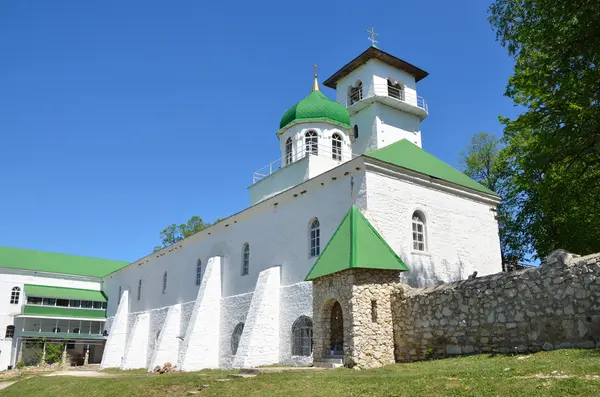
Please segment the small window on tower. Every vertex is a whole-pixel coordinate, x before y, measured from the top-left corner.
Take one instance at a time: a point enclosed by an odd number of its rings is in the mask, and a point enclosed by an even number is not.
[[[362,82],[358,81],[355,85],[350,87],[348,93],[348,106],[350,106],[357,102],[361,100],[363,96],[362,89]]]
[[[285,147],[285,165],[287,165],[291,164],[293,160],[292,151],[292,140],[293,139],[289,138],[286,140]]]
[[[354,125],[353,130],[354,134],[353,135],[354,140],[358,139],[359,135],[359,129],[357,125]]]
[[[404,95],[403,86],[399,83],[395,81],[388,79],[387,83],[388,85],[388,96],[399,100],[404,101]]]
[[[305,148],[306,154],[318,155],[318,136],[316,132],[314,131],[308,131],[305,135]]]
[[[341,161],[342,159],[342,139],[340,135],[336,133],[334,133],[332,137],[332,158],[335,160]]]

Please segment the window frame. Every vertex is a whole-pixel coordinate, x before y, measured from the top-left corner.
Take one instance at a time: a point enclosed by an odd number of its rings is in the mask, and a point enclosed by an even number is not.
[[[241,276],[245,276],[249,274],[250,256],[250,251],[249,244],[250,243],[246,242],[243,244],[242,251],[242,263]]]
[[[166,270],[163,274],[162,290],[162,294],[166,294],[167,290],[168,282],[168,273]]]
[[[337,132],[332,134],[332,158],[333,160],[342,161],[342,152],[343,140],[342,136],[338,133]]]
[[[350,86],[348,90],[348,106],[351,106],[359,101],[363,99],[363,88],[362,81],[358,80],[355,84]]]
[[[318,156],[318,143],[319,137],[317,132],[313,130],[308,130],[304,135],[305,155],[313,155]]]
[[[398,81],[394,81],[388,77],[387,82],[387,91],[388,97],[389,97],[403,101],[405,101],[404,89],[404,85]]]
[[[198,259],[196,263],[196,286],[200,286],[201,285],[202,277],[202,263],[201,259]]]
[[[293,142],[291,136],[290,138],[289,136],[285,142],[284,148],[285,156],[285,165],[290,165],[293,161]]]
[[[428,253],[427,225],[426,218],[423,212],[418,210],[412,212],[411,221],[412,251],[415,253]]]
[[[292,356],[298,356],[309,357],[312,355],[314,344],[313,337],[314,327],[312,319],[310,317],[302,315],[295,320],[292,326],[292,330],[291,341],[292,341],[291,352]]]
[[[14,286],[11,291],[10,300],[10,304],[17,305],[19,304],[20,300],[21,288],[17,286]]]
[[[8,324],[5,331],[5,339],[12,339],[14,336],[15,330],[15,326],[11,324]]]
[[[137,297],[137,301],[139,301],[141,300],[142,290],[142,279],[140,279],[138,280]]]
[[[319,256],[321,252],[320,247],[320,222],[318,218],[314,216],[309,223],[309,257],[314,258]]]

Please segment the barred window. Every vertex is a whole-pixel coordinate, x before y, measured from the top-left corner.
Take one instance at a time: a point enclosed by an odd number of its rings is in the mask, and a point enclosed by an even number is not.
[[[421,212],[417,211],[418,212],[414,212],[412,219],[413,250],[417,251],[426,251],[426,240],[425,221],[425,217]]]
[[[310,257],[315,257],[320,255],[320,224],[318,218],[314,218],[311,222],[310,227],[310,232],[309,236],[310,240],[310,249],[309,251]]]
[[[10,299],[10,304],[17,304],[19,303],[20,295],[20,288],[15,286],[15,287],[12,288]]]
[[[249,264],[250,252],[249,245],[248,243],[244,243],[242,253],[242,275],[248,275],[249,273]]]
[[[316,132],[314,131],[308,131],[305,135],[305,151],[307,154],[318,155],[318,136]]]
[[[289,138],[286,140],[285,147],[285,165],[287,165],[291,164],[293,160],[292,147],[292,140],[293,139]]]
[[[336,133],[334,133],[332,137],[332,158],[335,160],[341,161],[342,159],[342,139],[340,135]]]
[[[292,355],[301,356],[310,356],[312,352],[313,340],[313,324],[311,318],[304,316],[300,316],[294,323],[292,327]]]
[[[14,334],[15,326],[13,325],[9,325],[6,327],[5,338],[13,338]]]
[[[196,284],[198,287],[201,283],[202,277],[202,266],[201,259],[199,259],[197,260],[196,271]]]
[[[234,356],[237,352],[241,338],[242,334],[243,334],[244,324],[244,323],[239,322],[236,326],[232,334],[231,341],[231,351]]]
[[[397,99],[404,101],[404,94],[403,87],[400,83],[392,81],[389,78],[387,82],[388,88],[388,96]]]

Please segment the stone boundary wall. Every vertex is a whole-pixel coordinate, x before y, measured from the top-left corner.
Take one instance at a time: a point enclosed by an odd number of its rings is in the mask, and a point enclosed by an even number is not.
[[[422,289],[398,288],[392,299],[392,310],[396,361],[408,361],[463,354],[480,353],[523,353],[566,348],[589,348],[600,347],[600,254],[578,257],[558,249],[547,257],[539,267],[507,273],[503,273]]]

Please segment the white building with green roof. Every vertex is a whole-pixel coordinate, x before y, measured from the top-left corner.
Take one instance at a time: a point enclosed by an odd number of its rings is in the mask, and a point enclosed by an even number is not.
[[[46,285],[102,291],[107,300],[103,367],[149,368],[169,362],[186,371],[207,368],[249,367],[279,363],[296,365],[312,363],[314,310],[325,311],[339,326],[347,309],[342,302],[313,309],[313,280],[345,272],[359,272],[369,269],[396,271],[401,281],[417,287],[466,278],[476,270],[481,276],[501,271],[499,238],[495,211],[500,199],[496,194],[422,149],[421,122],[430,114],[425,100],[417,94],[417,82],[428,76],[425,71],[372,46],[328,78],[324,85],[335,90],[335,101],[321,91],[316,74],[310,94],[285,112],[273,139],[279,139],[281,156],[253,175],[248,208],[204,230],[125,266],[117,265],[105,274],[56,276],[67,281],[59,285],[30,281],[19,284]],[[319,340],[321,350],[337,354],[344,350],[340,330],[331,331],[331,339]],[[27,314],[20,308],[15,319]]]

